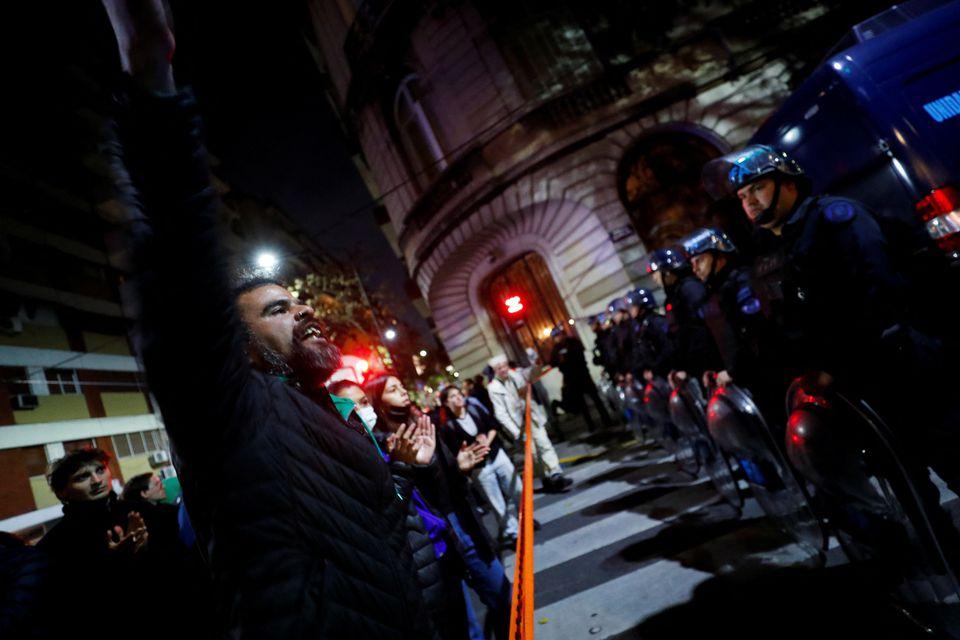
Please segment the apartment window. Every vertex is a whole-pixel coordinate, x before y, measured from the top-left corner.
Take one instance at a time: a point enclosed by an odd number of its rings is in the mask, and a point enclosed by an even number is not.
[[[504,57],[523,96],[529,100],[543,100],[584,83],[602,72],[602,67],[583,28],[568,9],[551,8],[539,10],[518,6],[516,14],[509,20],[499,20],[493,31],[499,49]]]
[[[161,451],[169,451],[170,447],[166,434],[162,429],[148,431],[123,434],[112,436],[112,442],[118,458],[123,458]]]
[[[70,369],[47,369],[45,373],[50,394],[80,394],[82,391],[77,371]]]
[[[424,187],[446,167],[443,150],[422,100],[424,93],[421,81],[414,73],[402,79],[396,93],[394,103],[394,120],[404,151],[419,184]]]
[[[119,434],[111,437],[114,450],[118,458],[124,458],[131,456],[129,439],[126,434]]]
[[[74,451],[89,448],[95,448],[97,445],[95,439],[89,438],[63,442],[64,452],[68,454]]]

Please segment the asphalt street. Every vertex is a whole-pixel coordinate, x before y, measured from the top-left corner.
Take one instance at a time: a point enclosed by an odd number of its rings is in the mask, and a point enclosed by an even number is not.
[[[537,640],[563,640],[579,638],[750,638],[930,638],[915,621],[884,592],[868,567],[851,564],[832,537],[827,552],[818,555],[796,545],[765,516],[755,501],[748,496],[741,511],[724,502],[708,480],[691,476],[680,470],[670,455],[653,443],[643,445],[624,432],[595,435],[582,434],[557,445],[573,487],[567,494],[548,494],[536,489],[534,515],[543,527],[536,534],[534,553]],[[513,576],[512,552],[504,555],[508,575]]]

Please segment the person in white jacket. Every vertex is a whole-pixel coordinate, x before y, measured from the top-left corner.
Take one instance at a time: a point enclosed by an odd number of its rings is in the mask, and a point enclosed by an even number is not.
[[[507,356],[500,354],[491,359],[488,364],[493,369],[494,377],[487,387],[494,409],[495,417],[515,440],[519,441],[524,427],[525,405],[525,387],[529,379],[530,371],[510,369]],[[534,459],[542,474],[542,482],[545,492],[560,492],[566,490],[573,482],[564,476],[558,458],[546,429],[547,419],[544,407],[534,401],[531,407],[531,430]]]

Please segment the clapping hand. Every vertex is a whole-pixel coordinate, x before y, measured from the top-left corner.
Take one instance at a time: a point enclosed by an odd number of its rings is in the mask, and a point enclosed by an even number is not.
[[[469,446],[466,442],[462,443],[457,455],[457,464],[461,472],[468,473],[482,461],[489,452],[489,446],[478,441]]]
[[[409,464],[415,464],[422,465],[429,464],[433,457],[436,447],[436,437],[435,428],[428,416],[419,416],[415,424],[402,426],[387,438],[387,451],[393,459]]]
[[[128,522],[126,532],[121,526],[115,526],[106,533],[109,551],[114,551],[135,554],[141,551],[146,547],[148,539],[148,532],[142,516],[137,512],[128,513]]]

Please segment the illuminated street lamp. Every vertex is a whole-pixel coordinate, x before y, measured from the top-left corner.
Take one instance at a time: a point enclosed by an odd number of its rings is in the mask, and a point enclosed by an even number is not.
[[[447,365],[445,368],[446,372],[450,373],[454,371],[454,369],[453,365]]]
[[[427,355],[427,351],[422,349],[422,350],[419,351],[419,356],[422,357],[426,357]]]
[[[383,335],[386,340],[390,341],[394,340],[397,336],[396,330],[392,328],[388,328]]]
[[[256,260],[257,266],[265,270],[274,270],[279,263],[279,259],[274,253],[267,251],[263,251],[257,255]]]

